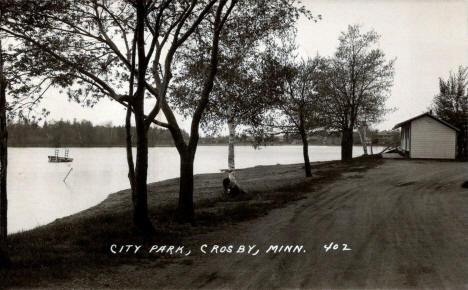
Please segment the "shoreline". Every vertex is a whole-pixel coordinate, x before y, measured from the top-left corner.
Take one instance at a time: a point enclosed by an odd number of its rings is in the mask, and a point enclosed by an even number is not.
[[[357,158],[352,162],[330,161],[316,162],[312,164],[313,177],[305,178],[303,164],[281,165],[262,165],[238,170],[237,178],[246,194],[235,198],[228,198],[223,195],[222,180],[226,176],[222,173],[199,174],[194,176],[194,198],[196,221],[196,226],[177,223],[175,217],[178,195],[178,177],[148,184],[148,213],[157,233],[148,236],[139,234],[133,231],[131,194],[129,189],[123,190],[109,194],[106,199],[97,205],[72,215],[57,219],[51,223],[8,236],[8,249],[13,265],[6,276],[5,287],[48,287],[68,281],[75,287],[86,285],[92,287],[104,287],[100,283],[94,284],[96,273],[129,264],[151,263],[156,268],[179,261],[183,257],[177,258],[151,254],[110,256],[109,246],[113,244],[141,243],[145,248],[152,245],[179,245],[194,246],[196,236],[233,226],[244,221],[252,221],[266,215],[272,210],[282,208],[301,200],[349,172],[358,173],[374,167],[381,163],[381,159],[369,158]],[[22,278],[26,275],[30,277],[27,282]],[[89,281],[84,284],[71,281]],[[69,272],[70,267],[75,270]]]
[[[15,176],[10,185],[16,189],[11,196],[12,204],[10,215],[14,217],[20,210],[38,215],[37,222],[23,216],[11,220],[10,234],[31,229],[40,225],[45,225],[57,219],[80,212],[98,204],[107,198],[109,194],[124,190],[129,188],[125,159],[125,152],[120,152],[124,148],[114,149],[101,148],[77,149],[70,148],[71,156],[75,159],[73,163],[49,164],[40,156],[52,155],[53,149],[42,148],[32,149],[25,149],[12,149],[9,155],[10,164],[20,164],[10,171],[11,176]],[[238,158],[238,168],[248,168],[256,165],[300,163],[302,158],[300,152],[301,146],[279,146],[263,147],[258,151],[249,146],[238,146],[236,154]],[[179,157],[175,148],[150,148],[149,170],[152,176],[147,182],[153,182],[171,178],[177,178],[178,174]],[[38,209],[41,213],[35,212],[35,203],[18,203],[22,200],[15,198],[26,193],[20,188],[25,187],[18,178],[25,170],[30,174],[40,174],[43,178],[33,180],[32,184],[37,185],[40,192],[35,199],[41,201],[54,200],[54,196],[59,196],[61,202],[55,211],[47,211],[43,208]],[[217,146],[201,146],[198,153],[196,169],[195,173],[217,173],[228,166],[222,158],[227,154],[227,147]],[[328,146],[310,146],[310,152],[318,152],[311,155],[311,161],[333,159],[338,159],[340,147]],[[65,176],[69,169],[62,169],[68,166],[74,168],[69,179],[71,184],[70,189],[66,188],[61,184],[48,184],[57,180],[56,175],[48,174],[49,171],[58,172],[58,176]],[[29,159],[23,157],[30,155],[35,160],[34,165],[44,170],[33,172],[27,167],[23,170],[21,163],[28,166]],[[103,165],[99,164],[92,165],[97,162],[87,156],[94,156],[110,165]],[[170,160],[173,165],[165,169],[163,164],[164,160]],[[82,178],[88,174],[92,174],[92,185],[86,178]],[[210,161],[211,152],[216,152],[216,160]],[[283,148],[287,153],[274,158]],[[68,206],[67,204],[70,199],[77,201]],[[355,147],[354,151],[359,155],[359,147]],[[111,184],[102,181],[111,178]],[[63,195],[62,193],[72,194],[73,191],[73,196]],[[84,188],[92,188],[92,193]],[[327,152],[322,157],[321,152]],[[111,155],[113,159],[106,157]],[[37,180],[44,180],[42,183]],[[81,184],[86,187],[78,186]]]
[[[81,218],[114,210],[119,200],[123,202],[127,203],[130,195],[130,188],[126,188],[108,194],[102,201],[95,205],[72,214],[63,217],[57,218],[53,221],[30,229],[8,234],[9,237],[15,235],[20,234],[42,228],[60,222],[65,221],[69,222],[76,218]],[[157,196],[155,196],[151,199],[151,195],[157,194],[158,196],[170,192],[173,198],[174,194],[178,194],[178,190],[174,191],[174,187],[178,187],[179,177],[175,177],[153,182],[147,184],[148,190],[148,207],[150,207],[150,200],[154,202]],[[242,174],[263,168],[268,171],[283,167],[288,168],[303,168],[303,163],[297,163],[295,164],[255,165],[257,166],[236,169],[237,172],[243,172]],[[194,182],[197,181],[202,182],[206,179],[219,178],[219,196],[222,192],[222,180],[227,174],[223,172],[217,172],[215,173],[202,173],[194,175]],[[311,167],[314,168],[327,164],[331,164],[342,163],[338,160],[332,160],[330,161],[317,161],[311,162]],[[196,184],[194,184],[194,195],[196,195],[196,190],[203,190],[199,193],[206,194],[207,188],[203,188]],[[176,200],[172,198],[159,206],[170,206],[169,202]],[[202,201],[208,197],[199,198],[198,202]],[[197,200],[197,196],[194,196],[194,203],[196,204]],[[207,198],[215,198],[217,196],[214,195]],[[273,190],[274,188],[265,187],[269,190]],[[245,187],[245,181],[240,184]],[[250,181],[247,181],[247,186],[249,186]],[[259,191],[258,187],[255,191]],[[213,188],[211,185],[209,189]]]

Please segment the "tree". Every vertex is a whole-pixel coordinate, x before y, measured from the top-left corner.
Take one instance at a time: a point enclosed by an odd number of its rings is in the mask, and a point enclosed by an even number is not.
[[[247,54],[243,56],[230,58],[226,57],[221,58],[219,71],[215,80],[212,93],[207,106],[206,111],[203,115],[200,125],[205,132],[211,135],[219,134],[226,123],[227,125],[229,134],[228,141],[228,167],[230,171],[235,170],[234,149],[236,130],[240,125],[252,125],[261,114],[264,107],[261,97],[256,93],[254,53],[248,47],[244,50],[240,49],[239,45],[233,44],[230,49],[238,48]],[[182,75],[177,78],[174,83],[172,98],[174,103],[178,103],[177,110],[182,114],[188,117],[192,114],[196,104],[199,86],[198,84],[199,80],[203,74],[203,64],[197,63],[187,66],[188,70]]]
[[[47,73],[55,77],[56,85],[68,88],[69,97],[79,102],[92,105],[101,98],[107,96],[128,108],[126,119],[128,125],[130,117],[133,113],[136,127],[137,152],[133,179],[132,157],[128,156],[130,184],[134,178],[134,223],[137,229],[146,231],[151,229],[147,213],[147,187],[146,189],[148,148],[147,132],[150,125],[154,123],[170,129],[185,163],[193,161],[194,145],[199,136],[195,133],[190,145],[182,145],[183,135],[166,97],[169,84],[173,74],[172,67],[178,52],[200,24],[206,22],[209,29],[206,34],[210,39],[211,59],[209,71],[203,85],[203,97],[196,115],[201,115],[212,87],[212,82],[216,73],[219,36],[226,21],[237,1],[219,0],[190,0],[179,1],[169,0],[159,1],[155,0],[121,1],[91,0],[65,1],[36,1],[10,0],[6,7],[15,7],[12,15],[1,30],[24,42],[32,52],[31,57],[40,58],[47,67]],[[151,95],[155,101],[150,110],[148,116],[144,114],[147,93]],[[164,112],[169,124],[154,120],[161,108]],[[181,192],[194,191],[188,182],[183,184]],[[191,217],[190,203],[183,201],[187,208],[182,208],[182,212],[187,211]],[[194,132],[198,127],[196,117],[193,127]],[[129,89],[124,88],[124,83],[129,83]],[[193,174],[185,170],[182,175]],[[136,83],[134,93],[132,86]]]
[[[328,71],[322,90],[326,97],[324,113],[329,121],[329,128],[341,131],[341,161],[348,161],[352,160],[353,138],[353,130],[362,124],[370,124],[378,122],[387,111],[385,105],[393,82],[394,68],[394,60],[387,61],[384,52],[376,46],[378,42],[379,36],[374,30],[361,34],[359,25],[348,26],[348,31],[342,33],[339,39],[339,45],[334,57],[330,59]]]
[[[51,85],[47,85],[48,78],[37,79],[30,78],[37,75],[41,71],[35,68],[25,69],[23,61],[22,47],[17,43],[13,42],[4,33],[0,32],[0,267],[9,266],[10,262],[7,251],[8,222],[7,185],[8,151],[8,136],[7,123],[13,119],[17,118],[25,120],[41,120],[33,114],[37,113],[34,109],[42,99],[45,92]],[[0,6],[0,25],[2,25],[6,14],[2,6]],[[38,115],[47,115],[47,111],[43,110]]]
[[[367,148],[367,139],[368,141],[367,132],[368,128],[366,123],[364,120],[357,129],[361,144],[362,148],[363,146],[363,151],[364,155],[368,155]],[[372,151],[372,146],[371,149]]]
[[[168,121],[170,130],[174,138],[175,144],[181,159],[181,164],[179,200],[179,211],[185,220],[193,220],[194,211],[193,206],[193,162],[199,138],[199,127],[208,108],[214,105],[222,107],[226,105],[223,101],[209,96],[213,89],[215,77],[218,72],[218,68],[224,56],[229,55],[225,49],[228,45],[222,41],[236,39],[240,42],[246,41],[246,35],[260,35],[265,23],[274,26],[282,25],[292,18],[298,18],[300,14],[306,11],[304,7],[296,7],[296,1],[292,0],[260,1],[250,0],[236,6],[233,1],[229,7],[229,13],[233,16],[220,21],[228,28],[218,32],[216,20],[203,23],[196,31],[196,37],[192,38],[189,46],[179,55],[180,59],[179,65],[183,66],[176,78],[188,75],[192,72],[191,68],[197,67],[200,77],[192,79],[185,78],[189,83],[186,87],[198,88],[189,96],[191,105],[188,115],[191,119],[191,130],[187,142],[183,139],[172,109],[165,100],[160,104]],[[177,107],[184,101],[172,98],[172,103]],[[216,32],[216,42],[206,36],[214,35],[212,31]],[[268,35],[271,30],[265,30]],[[213,102],[209,103],[211,98]],[[233,109],[231,106],[231,114]]]
[[[256,126],[259,122],[268,101],[268,97],[259,93],[258,82],[258,73],[260,69],[258,61],[262,48],[274,38],[295,29],[295,24],[299,15],[303,14],[310,18],[310,13],[303,8],[294,8],[286,1],[284,7],[275,7],[276,2],[257,1],[252,3],[246,2],[246,6],[237,8],[233,11],[224,31],[220,35],[219,67],[208,104],[201,120],[201,125],[204,131],[210,134],[218,134],[226,123],[229,132],[228,145],[228,167],[230,172],[235,170],[234,149],[236,130],[240,126]],[[177,106],[178,111],[187,117],[191,116],[195,110],[200,92],[200,84],[209,61],[209,56],[203,48],[208,46],[200,30],[195,41],[199,44],[194,46],[183,55],[184,69],[180,71],[172,86],[173,91],[172,100]],[[282,21],[273,21],[280,18]]]
[[[463,130],[465,125],[466,126],[468,118],[468,94],[467,90],[468,86],[468,67],[459,66],[457,73],[450,72],[449,76],[445,81],[443,78],[439,78],[439,93],[434,97],[432,107],[435,113],[438,117]],[[458,135],[457,140],[457,157],[460,159],[466,159],[468,155],[466,145],[467,135],[465,130],[463,133]]]
[[[45,72],[53,81],[53,85],[68,88],[69,98],[91,106],[104,96],[108,96],[121,103],[135,101],[135,119],[141,120],[141,99],[144,92],[139,86],[136,94],[131,96],[126,94],[122,84],[129,82],[133,84],[135,46],[137,39],[144,31],[141,24],[143,20],[138,21],[136,16],[142,14],[140,1],[112,3],[104,1],[34,1],[11,0],[4,3],[10,14],[1,29],[15,39],[22,42],[30,60],[41,60],[42,67]],[[143,229],[149,228],[149,223],[146,211],[146,185],[139,184],[135,189],[138,199],[134,200],[134,219],[136,228]],[[146,180],[144,156],[145,134],[138,135],[137,162],[135,171],[139,173],[134,179]],[[121,37],[127,53],[122,53],[121,48],[116,43],[117,34]],[[142,59],[140,71],[145,72],[144,60]],[[127,71],[121,72],[120,68],[127,67]],[[133,40],[130,45],[129,38]],[[136,123],[141,127],[141,122]]]
[[[1,133],[0,140],[0,267],[6,266],[10,263],[7,252],[7,224],[8,226],[7,217],[7,189],[6,185],[7,169],[7,140],[6,117],[6,94],[7,80],[5,74],[5,63],[2,43],[2,39],[0,39],[0,135]]]
[[[300,136],[302,142],[305,173],[306,177],[312,176],[308,150],[308,138],[311,133],[324,126],[325,121],[322,112],[322,97],[319,92],[319,88],[321,84],[324,72],[326,68],[326,60],[318,55],[314,59],[299,60],[294,57],[290,57],[291,52],[281,53],[277,58],[266,55],[264,72],[262,78],[264,81],[263,86],[265,93],[273,97],[271,110],[269,112],[269,116],[264,116],[267,122],[266,127],[277,133],[297,135]]]
[[[28,44],[33,56],[42,59],[48,66],[48,73],[57,75],[57,84],[69,88],[69,96],[78,101],[91,104],[102,97],[107,96],[129,108],[134,116],[136,127],[137,151],[135,167],[135,189],[138,202],[134,202],[134,219],[137,227],[144,228],[149,224],[146,212],[147,191],[146,187],[147,165],[147,128],[153,123],[169,129],[181,159],[181,167],[178,211],[181,220],[193,220],[193,163],[198,141],[200,120],[207,106],[217,71],[220,37],[224,27],[235,8],[251,17],[268,18],[270,11],[277,9],[294,14],[298,11],[293,0],[259,1],[250,0],[238,5],[238,0],[160,0],[116,1],[96,0],[42,1],[6,0],[17,13],[0,29]],[[180,61],[185,51],[193,49],[194,45],[205,52],[208,57],[195,108],[193,112],[189,139],[185,140],[168,97],[168,89],[173,77],[185,62]],[[134,77],[137,88],[133,96],[122,86]],[[144,92],[155,102],[146,116]],[[156,121],[155,117],[161,109],[168,123]],[[136,61],[132,63],[132,37],[136,44]],[[199,43],[194,36],[195,31],[203,37],[203,43]],[[275,24],[282,19],[278,17],[270,20]],[[129,167],[131,171],[131,163],[129,158]]]

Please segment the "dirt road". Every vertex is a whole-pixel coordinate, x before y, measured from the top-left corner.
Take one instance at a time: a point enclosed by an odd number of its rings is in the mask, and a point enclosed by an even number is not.
[[[192,256],[190,263],[179,263],[170,265],[163,269],[143,270],[135,281],[140,280],[145,286],[177,288],[201,287],[212,288],[270,288],[275,287],[332,288],[464,288],[468,286],[468,189],[461,188],[461,183],[468,179],[468,164],[449,162],[388,160],[382,165],[365,173],[352,172],[317,193],[309,195],[307,199],[296,202],[285,208],[273,210],[265,217],[237,225],[222,232],[216,232],[200,237],[199,244],[222,245],[256,244],[261,250],[257,256],[236,254],[200,255]],[[268,245],[304,244],[305,253],[263,253]],[[332,242],[338,243],[341,249],[325,252],[324,245]],[[342,243],[347,244],[351,251],[341,251]]]
[[[406,288],[460,289],[468,287],[468,190],[461,187],[462,183],[468,179],[468,164],[452,162],[385,160],[381,165],[364,172],[354,169],[318,191],[307,194],[305,199],[289,203],[287,207],[272,210],[267,215],[220,230],[196,236],[193,241],[192,255],[170,259],[171,263],[162,265],[150,262],[102,269],[91,278],[81,278],[51,286],[66,288],[71,285],[118,288],[231,288],[236,289],[247,288]],[[258,255],[234,254],[202,254],[199,247],[204,244],[212,245],[255,245],[260,250]],[[264,253],[269,245],[303,245],[305,252],[295,253]],[[336,242],[340,248],[326,252],[324,246]],[[343,251],[343,244],[347,244],[349,251]]]

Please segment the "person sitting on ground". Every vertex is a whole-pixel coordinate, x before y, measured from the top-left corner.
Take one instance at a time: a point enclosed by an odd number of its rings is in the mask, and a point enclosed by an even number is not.
[[[237,183],[232,171],[227,171],[229,172],[228,177],[226,177],[223,181],[224,193],[229,197],[234,197],[239,195],[240,194],[244,194],[245,192],[241,189]]]

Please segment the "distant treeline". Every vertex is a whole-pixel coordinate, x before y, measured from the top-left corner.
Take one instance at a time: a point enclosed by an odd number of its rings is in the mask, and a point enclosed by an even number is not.
[[[89,121],[84,120],[80,121],[59,121],[45,122],[41,127],[39,124],[23,122],[9,124],[9,129],[8,145],[16,147],[102,147],[125,146],[126,139],[125,126],[99,125],[94,125]],[[150,128],[148,135],[149,146],[173,146],[173,142],[169,131],[165,129],[154,128]],[[136,129],[132,128],[133,132]]]
[[[373,145],[380,146],[397,146],[400,141],[400,133],[398,130],[390,131],[380,131],[372,130],[367,132],[367,136],[371,141]],[[308,137],[308,145],[341,145],[341,136],[340,132],[321,132]],[[285,134],[278,136],[279,135],[268,137],[265,143],[267,145],[301,145],[302,141],[298,135],[291,135]],[[216,137],[204,137],[200,139],[199,144],[206,145],[228,145],[228,136],[218,136]],[[239,145],[252,145],[254,141],[252,137],[244,134],[242,134],[236,138],[236,143]],[[355,131],[353,134],[354,145],[361,145],[359,134]]]
[[[9,132],[8,145],[14,147],[121,147],[125,146],[126,138],[124,126],[114,126],[110,123],[106,125],[94,125],[89,121],[85,120],[72,122],[60,120],[56,121],[45,122],[42,126],[35,123],[21,122],[9,124]],[[152,127],[149,131],[148,136],[149,146],[173,146],[174,144],[170,132],[166,129]],[[371,132],[373,145],[395,145],[399,140],[399,132],[384,131],[382,132]],[[341,138],[339,133],[331,133],[309,136],[309,145],[339,145]],[[282,136],[273,136],[267,140],[266,144],[274,145],[302,144],[299,136],[287,135]],[[228,145],[228,137],[224,136],[210,137],[209,136],[200,138],[199,145]],[[238,145],[252,145],[254,142],[253,138],[245,134],[241,134],[236,141]],[[355,132],[354,145],[360,145],[360,137]],[[184,137],[189,136],[184,131]]]

